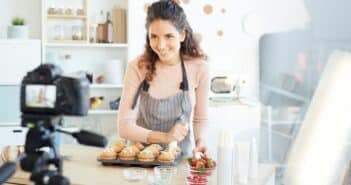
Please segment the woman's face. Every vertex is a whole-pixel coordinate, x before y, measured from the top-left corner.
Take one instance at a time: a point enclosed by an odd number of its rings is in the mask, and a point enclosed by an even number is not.
[[[184,41],[185,37],[185,32],[179,33],[175,26],[169,21],[163,20],[155,20],[150,24],[148,32],[148,37],[150,42],[150,46],[154,52],[158,55],[159,58],[162,62],[171,64],[174,63],[178,62],[179,58],[179,51],[181,46],[181,42]]]

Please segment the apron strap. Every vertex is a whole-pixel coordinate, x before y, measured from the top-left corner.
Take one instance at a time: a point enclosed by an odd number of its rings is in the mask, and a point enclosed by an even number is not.
[[[134,109],[137,103],[138,99],[139,96],[142,89],[145,90],[146,87],[148,91],[149,85],[146,80],[145,78],[140,85],[139,84],[138,90],[134,98],[132,106],[132,109]]]
[[[189,89],[189,87],[185,65],[182,59],[181,59],[182,77],[182,82],[180,84],[180,89],[182,89],[184,91],[188,91]],[[137,103],[139,95],[141,91],[142,90],[146,92],[148,91],[150,85],[149,84],[145,78],[140,85],[139,85],[137,93],[134,98],[133,102],[132,109],[134,109]]]
[[[182,91],[187,91],[189,90],[189,86],[188,82],[187,75],[185,67],[185,65],[182,59],[181,59],[182,75],[182,82],[180,84],[180,89],[184,90]]]

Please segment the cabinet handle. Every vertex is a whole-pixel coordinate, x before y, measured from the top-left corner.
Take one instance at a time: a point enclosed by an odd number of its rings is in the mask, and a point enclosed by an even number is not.
[[[20,129],[17,129],[13,130],[13,133],[22,133],[22,130]]]

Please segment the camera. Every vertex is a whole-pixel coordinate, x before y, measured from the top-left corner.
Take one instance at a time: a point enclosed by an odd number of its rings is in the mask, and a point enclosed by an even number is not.
[[[30,180],[37,185],[70,185],[69,179],[63,176],[62,160],[59,154],[56,133],[59,132],[71,135],[81,144],[99,147],[105,147],[107,143],[107,139],[103,136],[83,130],[75,132],[69,132],[59,128],[62,124],[62,119],[64,115],[75,116],[83,116],[87,115],[89,108],[89,81],[86,73],[77,73],[63,77],[61,68],[53,64],[41,64],[40,66],[29,72],[25,76],[22,81],[20,95],[21,113],[21,125],[28,128],[25,141],[25,152],[14,162],[10,162],[6,163],[0,167],[0,184],[4,183],[9,178],[13,175],[16,170],[16,163],[19,162],[23,170],[31,173]]]
[[[93,146],[104,147],[107,142],[106,138],[84,130],[72,133],[60,129],[63,115],[78,116],[82,116],[87,115],[89,108],[89,82],[86,73],[78,73],[63,77],[61,68],[53,64],[43,64],[29,72],[22,80],[20,97],[21,111],[21,125],[28,128],[25,143],[25,151],[20,160],[20,165],[23,170],[31,173],[30,179],[37,185],[69,185],[70,183],[68,179],[62,175],[62,160],[59,155],[56,132],[60,132],[71,135],[77,139],[79,143]]]
[[[23,78],[21,86],[21,112],[24,114],[34,114],[57,115],[72,115],[83,116],[87,114],[89,107],[89,81],[87,77],[84,73],[79,73],[69,76],[62,76],[62,70],[60,67],[53,64],[43,64],[32,71],[28,72],[26,76]]]

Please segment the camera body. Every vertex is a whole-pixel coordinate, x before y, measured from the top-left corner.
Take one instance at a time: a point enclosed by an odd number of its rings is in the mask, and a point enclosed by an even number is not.
[[[62,76],[62,69],[56,65],[50,64],[43,64],[32,71],[28,72],[26,76],[23,78],[21,86],[21,112],[24,114],[53,115],[73,115],[82,116],[87,115],[89,108],[89,81],[85,74],[74,74],[77,76]]]

